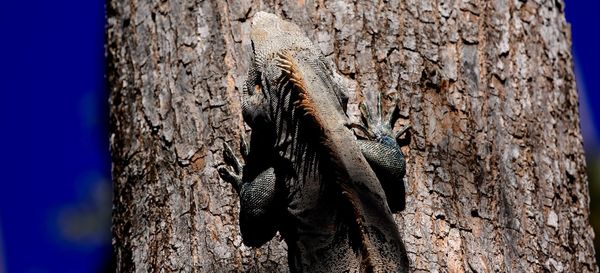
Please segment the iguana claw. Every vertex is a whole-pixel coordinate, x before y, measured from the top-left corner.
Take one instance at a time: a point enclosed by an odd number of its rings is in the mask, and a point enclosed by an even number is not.
[[[381,94],[377,94],[377,103],[374,114],[369,106],[363,102],[360,103],[359,108],[362,120],[365,125],[359,124],[352,126],[359,129],[370,139],[381,142],[384,139],[392,139],[398,142],[398,138],[405,134],[411,127],[410,125],[404,125],[401,129],[396,132],[393,129],[395,123],[398,118],[396,112],[398,108],[395,102],[385,115],[382,109]]]
[[[225,181],[231,184],[238,193],[242,183],[242,177],[243,165],[238,158],[234,155],[233,151],[229,145],[224,141],[223,148],[223,157],[227,165],[234,170],[230,170],[227,166],[219,166],[217,169],[220,177]]]

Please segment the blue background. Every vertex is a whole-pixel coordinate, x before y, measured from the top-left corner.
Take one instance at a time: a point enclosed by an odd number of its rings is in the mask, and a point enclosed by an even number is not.
[[[107,94],[103,77],[105,66],[103,57],[104,31],[104,3],[100,1],[38,1],[34,4],[7,2],[3,3],[0,25],[3,34],[0,43],[2,57],[0,79],[0,138],[2,147],[0,169],[0,272],[110,272],[110,199],[111,195],[107,124]],[[600,198],[598,147],[598,132],[595,128],[599,128],[598,93],[599,83],[595,67],[600,64],[600,56],[596,40],[600,5],[598,1],[572,1],[566,3],[567,20],[571,22],[578,84],[581,100],[582,126],[589,169],[592,200],[592,222],[597,226]]]

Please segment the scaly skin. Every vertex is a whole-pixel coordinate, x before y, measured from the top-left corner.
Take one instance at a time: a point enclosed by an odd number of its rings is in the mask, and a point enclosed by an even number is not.
[[[254,55],[243,93],[242,103],[245,120],[252,129],[252,134],[248,153],[243,153],[247,164],[243,166],[234,156],[230,148],[225,146],[225,158],[233,168],[233,172],[226,167],[219,168],[221,177],[234,185],[240,196],[240,225],[244,243],[251,246],[260,246],[272,238],[276,231],[280,232],[288,245],[289,267],[294,272],[408,272],[408,258],[388,204],[393,199],[393,211],[401,210],[404,206],[404,158],[389,128],[380,129],[375,139],[357,140],[348,124],[345,108],[346,99],[342,87],[334,79],[334,72],[297,25],[280,19],[272,14],[258,12],[252,21],[251,34]],[[367,124],[366,132],[378,128]]]

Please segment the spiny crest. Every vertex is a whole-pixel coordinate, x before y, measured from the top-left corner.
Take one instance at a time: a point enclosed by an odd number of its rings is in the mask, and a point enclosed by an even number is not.
[[[323,123],[316,114],[315,105],[310,96],[301,70],[288,50],[276,54],[274,58],[275,66],[281,70],[281,76],[277,82],[276,93],[279,98],[278,104],[285,107],[278,107],[282,109],[287,109],[287,114],[281,112],[278,114],[281,118],[277,119],[280,123],[278,127],[283,128],[288,128],[280,132],[278,139],[286,139],[291,136],[289,140],[293,148],[291,155],[292,161],[299,163],[296,170],[300,181],[311,176],[324,174],[322,172],[318,172],[319,166],[324,163],[318,159],[323,157],[323,151],[318,144],[322,141]]]
[[[315,156],[314,152],[318,152],[324,158],[328,159],[321,162],[314,161],[314,164],[327,164],[327,168],[328,172],[323,172],[319,175],[329,175],[328,179],[338,180],[339,179],[347,179],[341,171],[343,168],[337,160],[338,157],[334,156],[335,152],[330,142],[325,139],[323,124],[326,124],[321,119],[321,115],[318,115],[315,103],[311,97],[311,93],[308,92],[305,80],[301,70],[295,60],[289,52],[277,53],[276,59],[276,66],[282,70],[284,77],[283,81],[292,85],[290,90],[295,93],[290,94],[293,99],[293,104],[297,112],[305,119],[298,119],[294,121],[297,132],[301,129],[304,133],[300,135],[305,137],[304,141],[316,143],[312,141],[318,141],[320,145],[312,145],[308,146],[318,150],[312,150],[307,154],[301,153],[311,161]],[[306,147],[298,146],[298,151],[305,151]],[[309,133],[303,129],[316,130]],[[305,139],[308,135],[309,139]]]
[[[310,98],[306,88],[306,85],[299,70],[292,57],[287,53],[278,53],[276,58],[277,62],[277,67],[281,68],[283,72],[287,77],[288,81],[292,83],[295,88],[292,88],[292,90],[297,90],[297,99],[293,105],[304,112],[304,116],[308,116],[314,120],[314,124],[320,128],[323,123],[319,119],[319,118],[316,114],[316,110],[314,106],[314,102]]]

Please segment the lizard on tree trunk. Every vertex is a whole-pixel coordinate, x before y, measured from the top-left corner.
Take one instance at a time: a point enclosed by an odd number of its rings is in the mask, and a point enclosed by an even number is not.
[[[258,12],[254,17],[251,28],[252,56],[248,76],[243,89],[242,102],[244,120],[252,129],[249,148],[242,140],[242,154],[245,160],[245,166],[235,157],[230,147],[226,145],[224,159],[233,167],[233,171],[224,166],[219,168],[220,177],[232,184],[240,196],[240,227],[244,244],[251,246],[259,246],[270,240],[278,230],[287,243],[289,267],[291,272],[408,272],[408,257],[391,213],[404,209],[404,185],[405,159],[395,139],[405,130],[392,134],[393,116],[382,120],[381,104],[378,103],[376,118],[371,118],[366,108],[362,112],[368,127],[360,126],[369,139],[356,139],[345,113],[347,99],[343,86],[338,83],[335,72],[298,26],[265,12]]]

